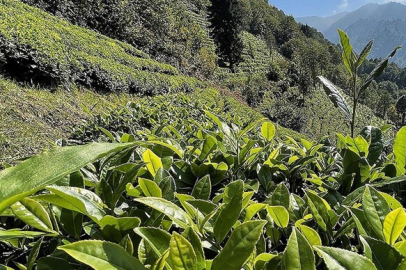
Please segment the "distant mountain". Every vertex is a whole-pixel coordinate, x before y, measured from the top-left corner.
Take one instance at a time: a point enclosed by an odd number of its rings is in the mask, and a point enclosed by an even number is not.
[[[336,29],[341,29],[347,32],[356,51],[361,51],[368,41],[374,39],[374,45],[370,57],[373,58],[385,57],[396,46],[401,46],[406,47],[406,5],[392,2],[383,5],[375,4],[369,4],[347,14],[338,20],[325,30],[321,30],[326,38],[335,43],[339,43],[339,37]],[[406,50],[400,50],[393,60],[402,67],[406,67]]]
[[[331,16],[325,17],[319,17],[315,16],[303,17],[296,18],[296,21],[303,24],[306,24],[317,29],[321,32],[325,31],[333,24],[348,14],[350,12],[343,12]]]

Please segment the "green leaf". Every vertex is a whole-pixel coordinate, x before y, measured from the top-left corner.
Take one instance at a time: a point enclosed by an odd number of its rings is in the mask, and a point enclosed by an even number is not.
[[[320,255],[323,259],[329,269],[334,270],[359,270],[363,269],[374,270],[378,270],[372,262],[372,261],[365,257],[353,252],[338,248],[318,246],[313,247]]]
[[[390,54],[379,63],[369,75],[365,81],[360,89],[359,94],[360,95],[366,90],[373,80],[380,76],[388,64],[389,63],[389,59],[393,57],[396,53],[399,48],[400,50],[400,47],[396,47]]]
[[[33,246],[30,253],[28,257],[27,264],[27,270],[32,270],[35,262],[39,254],[41,245],[43,240],[43,238],[40,238]]]
[[[164,199],[171,200],[174,198],[174,195],[176,188],[175,182],[172,176],[164,168],[160,168],[155,176],[154,180],[162,191],[162,196]]]
[[[194,251],[196,255],[197,263],[196,261],[197,269],[204,269],[205,267],[205,257],[202,244],[200,238],[192,228],[187,228],[183,234],[193,247]]]
[[[225,203],[220,209],[214,224],[214,232],[217,242],[221,243],[224,239],[235,223],[238,219],[242,209],[243,191],[244,184],[241,180],[230,183],[225,189],[223,201]]]
[[[264,122],[262,125],[261,129],[261,133],[263,137],[267,142],[271,141],[274,137],[276,133],[276,129],[274,125],[270,122]]]
[[[248,221],[252,219],[256,213],[260,212],[259,211],[268,207],[266,204],[256,203],[249,205],[246,209],[246,215],[244,221]]]
[[[400,208],[402,208],[403,207],[401,203],[393,197],[390,195],[386,193],[382,192],[379,193],[386,199],[386,200],[390,208],[394,210]]]
[[[162,198],[147,197],[145,198],[139,198],[133,199],[138,202],[146,205],[166,215],[167,216],[180,227],[185,229],[189,227],[189,226],[193,227],[195,225],[186,212],[176,205]]]
[[[159,169],[163,167],[163,164],[160,158],[149,149],[148,149],[143,153],[142,158],[145,163],[146,163],[146,167],[153,177],[155,176]]]
[[[206,200],[208,200],[211,194],[211,184],[210,175],[207,175],[197,181],[194,187],[192,192],[192,196],[197,199]]]
[[[262,122],[267,121],[267,118],[262,118],[255,121],[250,121],[246,127],[240,132],[238,134],[239,139],[249,132],[261,124]]]
[[[101,220],[100,219],[99,226],[103,229],[108,226],[120,231],[125,232],[123,231],[131,230],[139,226],[141,222],[141,220],[137,217],[114,217],[109,215],[105,215]]]
[[[126,250],[117,244],[103,241],[93,240],[85,240],[62,246],[59,246],[58,249],[63,250],[75,259],[97,270],[146,270],[146,268],[141,264],[139,260],[127,253]]]
[[[393,245],[402,233],[406,225],[406,214],[403,208],[398,208],[389,213],[385,218],[383,225],[383,231],[385,238],[386,242],[391,245]]]
[[[150,179],[139,178],[138,181],[139,184],[141,189],[146,197],[162,197],[162,192],[158,185],[153,181],[149,180]]]
[[[197,270],[197,260],[196,255],[191,244],[182,236],[175,232],[174,232],[172,236],[170,241],[169,258],[171,263],[172,269],[177,270]]]
[[[331,229],[328,225],[330,220],[330,216],[329,215],[328,210],[331,210],[331,208],[327,202],[316,194],[316,193],[310,190],[306,192],[306,200],[309,206],[310,210],[318,225],[325,231],[329,229]]]
[[[154,264],[151,269],[152,270],[163,270],[165,266],[167,258],[169,257],[169,248]]]
[[[266,266],[267,263],[274,258],[278,256],[277,255],[266,253],[260,253],[254,260],[254,269],[265,269],[264,266]]]
[[[93,143],[88,145],[80,146],[55,148],[40,155],[31,158],[14,167],[0,171],[0,213],[14,203],[40,190],[46,186],[55,183],[63,177],[73,172],[77,171],[91,162],[111,153],[116,152],[134,146],[134,144],[121,144],[99,143]]]
[[[167,143],[161,142],[162,141],[150,140],[152,141],[148,141],[148,143],[151,143],[163,146],[171,150],[175,153],[181,158],[183,158],[183,152],[182,148],[178,147],[175,146]]]
[[[251,255],[254,250],[255,246],[258,241],[261,234],[266,223],[265,221],[249,221],[243,223],[235,228],[226,244],[219,254],[214,258],[212,265],[211,270],[240,270],[245,262]]]
[[[370,53],[372,48],[373,42],[373,40],[371,40],[364,48],[361,52],[357,60],[356,67],[357,67],[361,66]]]
[[[37,270],[56,270],[54,269],[63,270],[71,270],[75,269],[71,266],[70,265],[68,261],[61,258],[53,257],[43,257],[39,259],[37,263]],[[2,270],[4,269],[2,269],[0,268]]]
[[[327,79],[322,76],[318,76],[318,77],[323,84],[324,85],[324,89],[330,100],[333,102],[334,106],[342,110],[344,113],[347,119],[351,119],[352,117],[352,109],[348,104],[344,97],[342,95],[338,87],[336,86],[331,82]]]
[[[14,269],[4,265],[0,264],[0,270],[14,270]]]
[[[301,231],[306,238],[310,244],[311,246],[322,245],[322,241],[317,231],[305,225],[301,224],[297,226]]]
[[[206,137],[204,141],[203,146],[201,153],[198,160],[203,162],[217,147],[217,141],[214,137],[210,135],[206,135]]]
[[[375,164],[378,160],[383,150],[384,146],[383,138],[381,129],[371,126],[367,126],[362,130],[360,134],[369,142],[369,147],[368,149],[369,153],[367,157],[368,159],[368,163],[371,165]]]
[[[396,243],[395,242],[394,246],[399,253],[405,257],[406,257],[406,241],[400,241]]]
[[[401,262],[402,261],[402,257],[396,249],[386,243],[367,236],[360,236],[360,238],[364,248],[364,255],[374,263],[378,270],[396,270]]]
[[[345,65],[351,76],[353,76],[355,70],[354,65],[355,65],[353,57],[353,49],[350,43],[350,41],[348,36],[346,33],[339,29],[337,29],[340,37],[340,42],[343,49],[343,61]]]
[[[14,229],[10,230],[0,230],[0,241],[5,241],[13,239],[22,238],[32,238],[39,237],[44,235],[46,234],[42,232],[28,231],[24,231],[17,229]]]
[[[397,176],[400,176],[405,174],[406,156],[406,127],[404,127],[400,129],[400,130],[397,134],[394,141],[393,150],[395,156],[396,166],[398,170],[398,172]]]
[[[312,248],[309,243],[303,235],[295,228],[294,228],[289,238],[286,249],[283,256],[283,268],[291,270],[315,270],[315,257]]]
[[[278,185],[275,190],[271,196],[267,201],[265,202],[271,206],[282,206],[286,208],[287,209],[289,209],[290,203],[290,195],[289,191],[286,186],[282,183]]]
[[[363,195],[363,199],[362,204],[363,204],[365,217],[368,222],[371,226],[374,231],[379,237],[381,240],[385,240],[383,232],[383,228],[382,224],[386,216],[390,211],[389,207],[384,197],[377,191],[371,187],[367,187]]]
[[[286,228],[288,226],[289,222],[289,212],[282,206],[268,206],[267,209],[268,213],[272,218],[277,225],[282,228]]]
[[[97,223],[99,221],[104,217],[105,213],[103,209],[103,203],[101,199],[94,193],[89,190],[71,187],[53,186],[48,186],[47,189],[59,197],[54,197],[45,195],[41,195],[34,198],[45,200],[57,206],[79,212],[89,217]]]
[[[16,217],[23,221],[28,225],[39,230],[47,232],[53,232],[53,226],[49,214],[41,204],[29,198],[25,198],[12,205],[11,208]]]
[[[134,253],[134,248],[133,243],[129,234],[128,234],[124,237],[123,237],[119,244],[122,247],[131,255]]]
[[[158,257],[161,257],[169,248],[171,236],[169,233],[161,229],[152,227],[145,228],[143,227],[139,227],[134,229],[134,232],[138,234],[140,236],[150,245],[152,249]]]
[[[14,269],[4,265],[0,264],[0,270],[14,270]]]

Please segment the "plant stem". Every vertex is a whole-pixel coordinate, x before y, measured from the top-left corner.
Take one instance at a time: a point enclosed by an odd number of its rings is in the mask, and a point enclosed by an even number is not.
[[[356,111],[358,99],[357,94],[357,89],[356,85],[357,77],[357,71],[355,68],[353,75],[353,108],[351,126],[351,137],[354,138],[355,120]]]

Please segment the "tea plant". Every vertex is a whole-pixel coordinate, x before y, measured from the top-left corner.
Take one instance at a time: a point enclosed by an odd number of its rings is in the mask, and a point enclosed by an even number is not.
[[[400,47],[396,47],[392,52],[377,65],[365,80],[360,83],[359,78],[357,73],[358,69],[363,63],[371,52],[373,41],[371,41],[367,44],[359,55],[354,52],[347,34],[341,30],[338,29],[340,37],[340,42],[343,49],[343,62],[350,76],[350,88],[352,107],[348,104],[346,100],[340,92],[339,88],[322,76],[318,77],[325,87],[325,91],[334,105],[342,110],[350,123],[351,129],[351,136],[354,137],[356,111],[360,98],[368,88],[372,81],[381,75],[388,64],[390,58],[392,58]]]
[[[1,221],[0,240],[3,248],[2,259],[7,266],[22,269],[76,269],[88,266],[95,269],[332,269],[339,266],[344,269],[401,269],[405,263],[403,245],[406,216],[400,191],[405,180],[406,128],[401,129],[395,138],[392,155],[386,156],[382,150],[381,130],[369,126],[357,139],[340,135],[337,148],[325,141],[318,143],[290,138],[283,140],[275,138],[276,129],[271,122],[261,119],[245,127],[231,125],[208,110],[201,116],[208,121],[199,126],[190,119],[184,121],[194,124],[170,138],[159,132],[144,130],[135,134],[123,134],[118,138],[121,143],[97,143],[88,145],[57,148],[0,172],[1,198]]]

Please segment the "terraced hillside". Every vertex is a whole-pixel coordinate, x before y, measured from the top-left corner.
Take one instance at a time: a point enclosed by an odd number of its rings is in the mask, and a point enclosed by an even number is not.
[[[52,16],[38,9],[13,0],[4,0],[0,6],[0,53],[4,55],[6,64],[2,68],[8,73],[22,79],[49,84],[58,84],[71,82],[102,91],[121,92],[143,94],[161,94],[171,92],[187,92],[204,85],[203,83],[194,78],[182,76],[177,69],[172,66],[152,60],[149,56],[129,45],[96,33],[73,25],[64,20]]]

